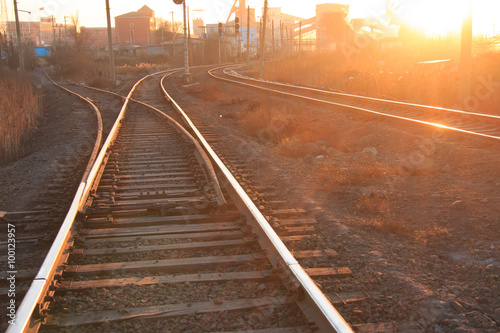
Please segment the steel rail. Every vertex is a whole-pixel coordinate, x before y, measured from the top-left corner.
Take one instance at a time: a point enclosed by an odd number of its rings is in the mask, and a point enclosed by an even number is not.
[[[243,80],[253,81],[266,84],[275,85],[292,88],[332,95],[340,96],[357,99],[381,102],[388,104],[392,104],[432,110],[437,111],[442,111],[489,118],[496,119],[500,119],[500,116],[488,114],[453,109],[434,106],[412,103],[378,98],[358,95],[337,92],[316,88],[307,87],[284,83],[253,78],[236,73],[229,73],[224,70],[224,74]],[[241,64],[236,66],[228,67],[225,69],[242,68]]]
[[[86,181],[90,172],[90,169],[95,161],[97,156],[102,139],[103,129],[102,117],[100,112],[96,105],[89,99],[66,88],[62,86],[57,83],[45,72],[45,74],[54,85],[63,90],[71,94],[76,96],[91,105],[96,115],[98,124],[98,132],[92,152],[90,156],[89,161],[86,168],[81,181],[84,182]]]
[[[62,266],[69,255],[69,247],[73,244],[74,226],[74,221],[77,214],[83,206],[90,191],[92,184],[96,178],[101,164],[104,159],[107,150],[116,136],[129,101],[134,91],[138,85],[148,77],[168,72],[173,70],[165,70],[145,76],[135,84],[129,93],[121,110],[101,150],[87,176],[86,180],[81,182],[76,193],[69,210],[53,243],[38,273],[29,288],[16,314],[16,320],[15,325],[10,325],[6,332],[10,333],[35,332],[41,324],[43,316],[40,306],[47,292],[53,286],[52,284],[55,274],[62,273]]]
[[[268,256],[275,268],[281,267],[296,285],[297,297],[296,301],[308,319],[314,322],[321,332],[336,332],[341,333],[354,332],[351,328],[326,297],[293,256],[245,191],[213,150],[194,124],[184,111],[166,90],[163,83],[165,79],[174,73],[162,77],[161,87],[166,98],[182,116],[211,158],[222,177],[219,177],[237,205],[249,221],[253,221],[254,229],[259,236],[259,240],[264,248],[272,254]]]
[[[295,94],[273,89],[263,87],[247,83],[229,79],[218,76],[213,73],[212,72],[223,67],[219,67],[208,71],[209,75],[217,79],[228,82],[235,83],[246,86],[279,94],[321,103],[347,108],[391,118],[408,121],[445,129],[461,133],[468,134],[490,139],[500,140],[500,136],[497,136],[480,133],[440,124],[401,116],[393,115],[351,105],[334,102],[316,98]],[[465,112],[463,111],[455,110],[458,112]],[[496,116],[492,117],[496,119]],[[230,75],[225,73],[223,74]]]
[[[227,203],[222,192],[221,188],[211,161],[204,150],[199,143],[185,128],[172,118],[159,109],[152,106],[141,101],[131,98],[131,102],[132,101],[143,106],[151,109],[157,113],[161,116],[165,117],[170,124],[176,128],[191,141],[200,155],[206,168],[207,168],[208,174],[207,180],[212,186],[216,195],[217,199],[218,205],[223,205]],[[111,94],[120,98],[126,98],[126,97],[117,93],[102,89],[93,87],[78,85],[79,86],[89,89],[106,93]],[[180,70],[175,71],[179,72]]]

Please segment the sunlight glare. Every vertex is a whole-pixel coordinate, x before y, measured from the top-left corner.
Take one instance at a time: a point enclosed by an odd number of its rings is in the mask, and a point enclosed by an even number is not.
[[[466,11],[467,4],[469,0],[443,0],[439,1],[433,0],[421,0],[419,1],[413,1],[405,11],[404,20],[411,26],[416,29],[423,31],[426,35],[435,37],[460,32],[462,21]]]

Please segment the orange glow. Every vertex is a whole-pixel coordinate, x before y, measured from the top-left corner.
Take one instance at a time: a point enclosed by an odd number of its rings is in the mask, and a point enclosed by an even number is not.
[[[473,22],[475,35],[492,35],[499,32],[494,29],[500,27],[500,19],[497,14],[500,10],[500,1],[494,0],[421,0],[417,1],[411,1],[405,5],[402,18],[408,25],[425,33],[427,36],[434,37],[460,33],[463,19],[467,12],[469,3],[473,1]]]
[[[468,0],[444,0],[440,1],[432,0],[419,0],[407,5],[411,7],[406,10],[403,19],[411,26],[422,31],[429,36],[440,36],[460,32],[462,22],[466,9]]]

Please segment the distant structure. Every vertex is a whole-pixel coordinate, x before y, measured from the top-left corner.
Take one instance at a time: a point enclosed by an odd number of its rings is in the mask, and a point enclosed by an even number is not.
[[[299,26],[299,22],[304,21],[304,18],[299,17],[283,13],[281,7],[270,7],[267,14],[266,31],[266,43],[267,51],[269,52],[273,51],[290,44],[290,42],[294,36],[298,36],[298,32],[294,32]]]
[[[350,42],[353,37],[353,31],[349,23],[349,5],[335,4],[329,3],[327,4],[320,4],[316,6],[316,37],[319,48],[325,49],[336,50],[338,43],[343,43]]]
[[[118,39],[118,43],[122,46],[147,45],[151,45],[151,32],[156,30],[156,24],[155,13],[152,9],[145,5],[139,9],[139,10],[120,15],[115,17],[115,27],[117,31]]]
[[[203,10],[193,10],[192,30],[193,30],[194,37],[204,38],[204,27]]]
[[[88,37],[87,43],[87,47],[94,49],[99,49],[108,47],[108,42],[107,27],[81,27],[80,29],[81,33],[87,35]],[[118,38],[116,28],[112,28],[112,36],[113,44],[118,43]]]
[[[233,5],[227,18],[226,23],[229,23],[232,14],[234,13],[236,18],[237,16],[240,20],[240,26],[242,27],[246,27],[247,25],[247,18],[248,16],[247,11],[248,9],[246,5],[246,0],[235,0]],[[250,8],[250,26],[254,27],[256,23],[255,18],[255,10],[254,8]]]
[[[5,34],[7,29],[8,13],[7,14],[6,0],[1,0],[0,5],[0,32],[1,34]]]
[[[51,17],[41,17],[40,22],[24,21],[20,21],[21,42],[37,46],[48,45],[53,45],[55,41],[56,43],[65,41],[67,37],[67,30],[65,31],[63,27],[59,28],[54,21],[53,23]],[[16,25],[16,21],[7,21],[5,31],[7,40],[12,40],[13,42],[17,42],[19,37],[17,36]]]

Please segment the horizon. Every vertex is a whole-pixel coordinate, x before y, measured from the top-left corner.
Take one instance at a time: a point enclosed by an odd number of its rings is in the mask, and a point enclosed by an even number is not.
[[[457,1],[445,0],[438,3],[428,0],[424,0],[416,4],[411,0],[400,0],[408,3],[400,5],[401,15],[403,21],[417,29],[423,30],[426,34],[440,36],[459,32],[462,20],[461,5],[470,0],[461,0]],[[32,13],[19,12],[19,21],[39,21],[41,17],[49,17],[54,14],[57,23],[64,23],[64,19],[78,14],[79,26],[92,27],[106,27],[105,8],[105,2],[97,0],[89,0],[84,7],[78,1],[58,0],[29,1],[18,1],[18,9],[30,11]],[[346,4],[350,6],[349,19],[364,18],[370,21],[382,23],[386,22],[387,0],[353,0],[332,2],[316,0],[311,1],[306,5],[297,1],[269,0],[269,7],[280,7],[284,13],[300,17],[305,19],[315,16],[316,5],[323,3],[333,3]],[[136,11],[144,5],[146,5],[155,11],[155,17],[170,21],[173,10],[175,21],[182,21],[182,6],[176,5],[171,1],[147,0],[140,5],[130,2],[123,2],[119,4],[110,3],[112,22],[114,28],[114,17],[130,12]],[[479,0],[474,2],[474,35],[497,35],[496,27],[500,25],[500,19],[493,14],[500,11],[500,3],[490,0]],[[211,24],[219,22],[225,22],[234,1],[230,0],[220,0],[208,3],[202,0],[188,0],[189,12],[202,11],[205,23]],[[256,17],[259,19],[263,1],[247,0],[247,4],[256,9]],[[7,4],[9,22],[14,20],[12,5]],[[102,7],[102,15],[96,16],[96,11],[98,7]],[[98,4],[102,2],[102,6]]]

